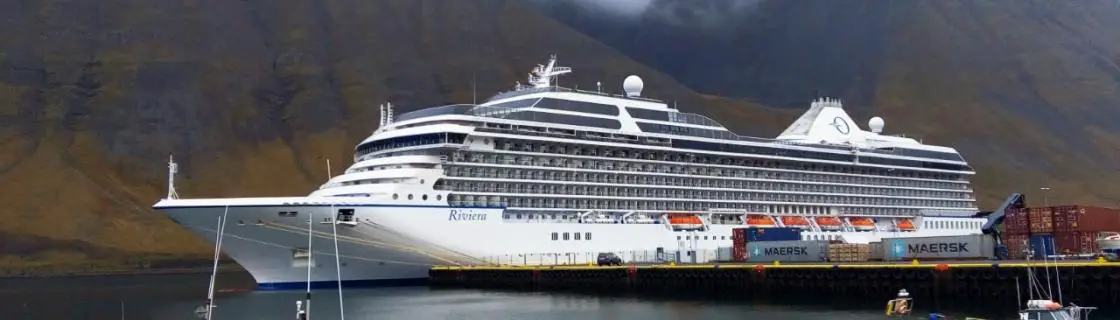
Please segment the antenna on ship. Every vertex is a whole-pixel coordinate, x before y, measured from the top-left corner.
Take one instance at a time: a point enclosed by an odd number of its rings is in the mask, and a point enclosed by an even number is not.
[[[478,105],[477,104],[477,100],[476,79],[476,71],[472,71],[472,78],[471,82],[472,86],[472,104]]]
[[[551,87],[560,75],[571,73],[572,69],[569,67],[564,67],[556,66],[557,57],[554,53],[547,64],[548,65],[537,65],[529,75],[528,79],[530,84],[534,87],[539,88]]]
[[[380,104],[382,105],[379,105],[379,113],[380,117],[379,122],[379,129],[385,126],[386,122],[386,110],[384,104]]]
[[[175,176],[178,170],[178,165],[173,161],[173,156],[169,155],[169,159],[168,166],[169,170],[168,177],[168,193],[166,197],[168,199],[178,199],[179,197],[175,188]]]
[[[385,107],[386,113],[385,111],[386,117],[385,124],[388,125],[392,124],[394,120],[393,116],[393,112],[391,102],[386,102]]]

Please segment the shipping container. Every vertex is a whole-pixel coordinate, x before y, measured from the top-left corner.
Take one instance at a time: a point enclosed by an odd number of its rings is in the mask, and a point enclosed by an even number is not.
[[[746,228],[746,242],[771,241],[788,241],[801,240],[801,233],[802,229],[798,228]]]
[[[1028,234],[1030,231],[1028,215],[1026,209],[1022,208],[1009,208],[1006,212],[1003,224],[1004,228],[1003,234]]]
[[[717,249],[716,256],[714,260],[722,262],[727,261],[733,261],[733,251],[732,247],[719,247]]]
[[[1055,249],[1057,253],[1065,255],[1096,253],[1100,251],[1099,244],[1095,241],[1100,233],[1094,232],[1059,232],[1054,235],[1055,244]]]
[[[735,262],[746,262],[746,258],[745,247],[733,247],[732,250],[732,261]]]
[[[771,241],[749,242],[747,248],[748,261],[755,262],[770,262],[774,261],[787,262],[821,262],[826,261],[827,255],[828,241],[799,241]]]
[[[884,251],[882,242],[871,242],[867,245],[869,245],[869,260],[874,261],[880,261],[884,260]]]
[[[1033,254],[1032,258],[1037,259],[1043,259],[1049,256],[1056,254],[1054,237],[1050,234],[1031,234],[1029,238],[1030,248]]]
[[[895,238],[884,238],[883,243],[885,260],[906,260],[918,258],[923,259],[952,259],[979,258],[988,259],[994,257],[994,240],[989,236],[980,234],[973,235],[933,237]]]
[[[1041,208],[1029,208],[1028,211],[1029,227],[1030,233],[1048,233],[1053,231],[1053,218],[1052,209],[1049,207],[1045,207]]]
[[[1055,208],[1053,215],[1054,227],[1054,232],[1120,232],[1120,209],[1080,206],[1060,206]]]
[[[870,244],[862,244],[830,243],[828,247],[828,252],[827,257],[829,262],[864,262],[870,260]]]
[[[1026,255],[1026,251],[1029,247],[1029,239],[1027,234],[1002,234],[1002,243],[1008,248],[1008,254],[1010,259],[1018,260],[1025,259]]]

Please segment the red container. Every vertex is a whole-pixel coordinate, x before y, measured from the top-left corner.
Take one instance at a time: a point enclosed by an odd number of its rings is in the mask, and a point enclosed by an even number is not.
[[[1025,259],[1026,255],[1025,249],[1029,247],[1028,241],[1029,235],[1027,234],[1008,234],[1006,233],[1002,235],[1003,244],[1007,246],[1010,259]]]
[[[1054,231],[1059,232],[1120,232],[1120,209],[1080,206],[1061,206],[1055,208],[1053,215]]]
[[[1029,225],[1029,221],[1026,209],[1020,208],[1011,208],[1006,210],[1006,214],[1004,220],[1004,234],[1015,234],[1017,235],[1026,234],[1030,233]]]
[[[1048,206],[1043,208],[1029,208],[1028,211],[1029,227],[1030,233],[1049,233],[1053,231],[1053,218],[1052,209]]]
[[[1065,255],[1068,254],[1075,254],[1098,253],[1100,249],[1096,241],[1098,234],[1097,232],[1062,232],[1054,234],[1055,247],[1056,253]]]
[[[747,258],[746,251],[746,240],[747,228],[732,228],[732,261],[737,262],[745,262]]]
[[[747,258],[746,252],[746,248],[745,244],[741,246],[739,245],[732,247],[732,262],[745,262]]]

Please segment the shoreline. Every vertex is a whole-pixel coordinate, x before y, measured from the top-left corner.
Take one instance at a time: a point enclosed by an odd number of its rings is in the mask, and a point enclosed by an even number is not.
[[[48,278],[94,277],[109,276],[133,276],[156,275],[180,275],[203,274],[210,274],[213,270],[212,266],[205,267],[185,268],[134,269],[122,268],[111,268],[88,270],[75,269],[63,270],[41,270],[44,268],[15,268],[4,270],[3,274],[0,274],[0,279],[25,279]],[[223,274],[241,272],[246,272],[239,265],[233,264],[224,264],[218,266],[218,273]]]

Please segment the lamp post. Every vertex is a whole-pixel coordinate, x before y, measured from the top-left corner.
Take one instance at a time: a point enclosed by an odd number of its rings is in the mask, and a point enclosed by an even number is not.
[[[1043,192],[1044,196],[1044,203],[1046,207],[1050,207],[1049,201],[1048,200],[1048,196],[1050,192],[1051,188],[1049,187],[1040,187],[1040,190]]]

